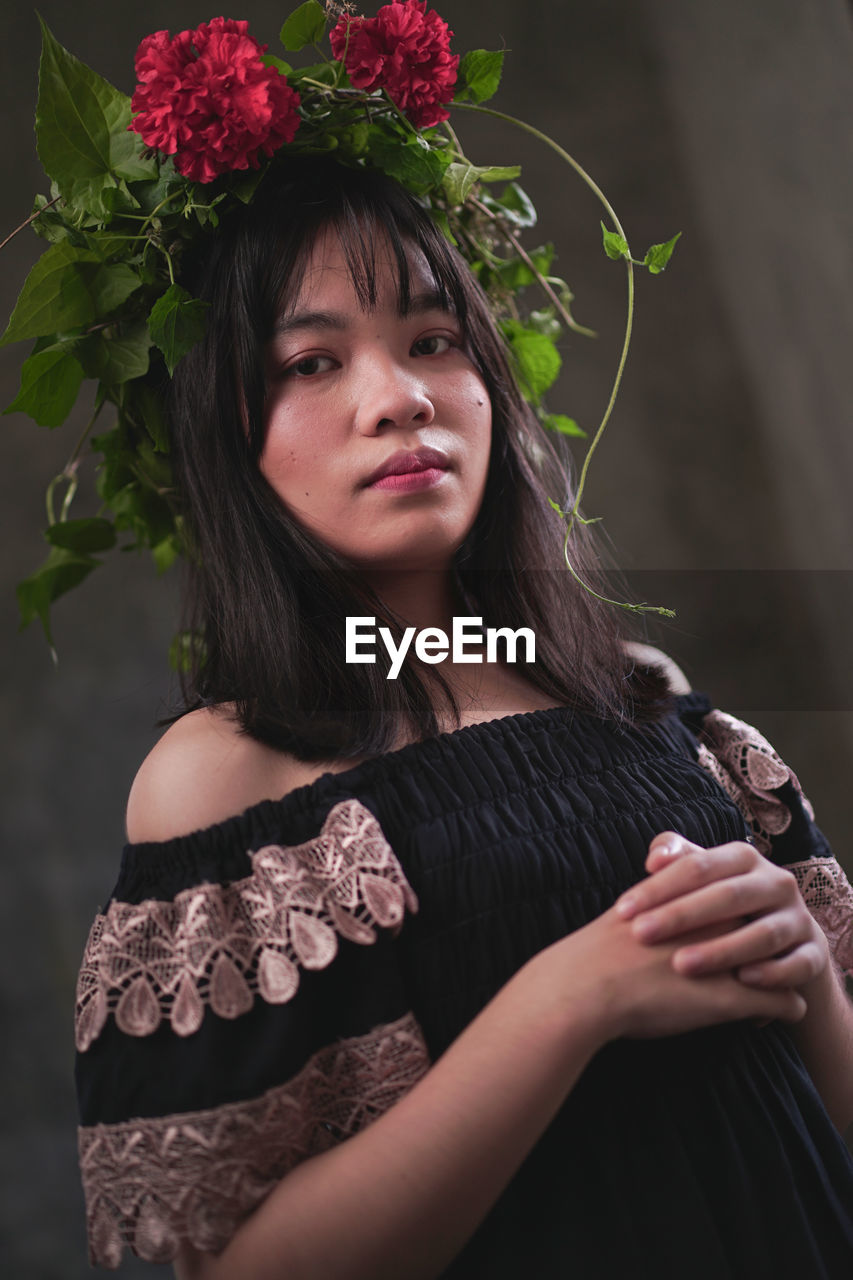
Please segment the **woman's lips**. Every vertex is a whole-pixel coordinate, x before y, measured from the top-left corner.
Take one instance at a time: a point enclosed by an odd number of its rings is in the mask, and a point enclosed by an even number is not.
[[[444,469],[432,467],[426,469],[404,473],[394,473],[387,475],[367,486],[376,489],[383,489],[402,492],[412,492],[429,488],[437,484],[446,473]]]
[[[398,475],[419,472],[429,469],[446,469],[449,465],[447,457],[442,451],[423,445],[414,450],[400,450],[389,456],[363,483],[367,486],[371,486],[390,475]]]

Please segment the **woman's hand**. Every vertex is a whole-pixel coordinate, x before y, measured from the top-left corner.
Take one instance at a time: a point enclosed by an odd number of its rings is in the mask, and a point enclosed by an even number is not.
[[[549,1028],[563,1026],[570,1039],[576,1038],[578,1027],[591,1026],[598,1046],[623,1037],[645,1039],[669,1036],[739,1020],[781,1020],[795,1024],[805,1016],[808,1004],[801,993],[789,987],[766,988],[742,983],[730,969],[696,975],[680,972],[673,964],[674,956],[686,940],[694,944],[717,938],[730,927],[717,924],[697,929],[676,940],[649,944],[635,937],[631,922],[622,918],[614,906],[532,958],[517,977],[531,984],[526,1002],[534,1022]]]
[[[679,973],[695,976],[735,971],[740,982],[768,989],[803,989],[822,976],[830,959],[825,936],[805,906],[793,874],[764,858],[753,845],[741,841],[704,849],[674,832],[663,832],[651,842],[646,865],[650,878],[633,887],[616,902],[615,909],[622,920],[630,921],[634,936],[643,943],[671,942],[698,929],[716,926],[725,928],[717,936],[677,947],[672,957],[673,968]]]

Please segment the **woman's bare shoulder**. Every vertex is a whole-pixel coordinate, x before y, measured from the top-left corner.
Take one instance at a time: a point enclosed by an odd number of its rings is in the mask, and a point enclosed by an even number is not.
[[[684,672],[666,653],[652,646],[636,642],[625,642],[624,648],[636,662],[646,665],[655,665],[661,667],[667,676],[671,690],[676,694],[683,694],[691,692],[692,687]]]
[[[246,736],[230,709],[217,707],[197,710],[184,715],[166,731],[143,762],[131,787],[126,816],[127,835],[130,842],[162,841],[203,829],[240,813],[264,799],[277,799],[310,779],[311,766]],[[315,776],[324,771],[318,766],[313,767]]]

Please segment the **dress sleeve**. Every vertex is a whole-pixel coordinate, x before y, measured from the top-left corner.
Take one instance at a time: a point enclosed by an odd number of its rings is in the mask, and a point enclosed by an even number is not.
[[[245,850],[246,874],[234,880],[201,880],[173,894],[123,902],[118,891],[91,929],[78,980],[76,1018],[79,1154],[86,1204],[90,1262],[111,1269],[119,1266],[125,1245],[148,1262],[170,1262],[185,1239],[201,1250],[220,1252],[242,1222],[294,1165],[355,1133],[388,1109],[426,1073],[430,1065],[423,1035],[407,1003],[393,940],[418,902],[373,813],[355,799],[331,808],[318,835],[297,845],[273,843]]]
[[[703,694],[691,694],[682,700],[682,717],[696,736],[698,762],[715,778],[740,811],[751,830],[753,843],[765,856],[794,873],[806,905],[827,936],[833,960],[839,972],[853,977],[853,888],[815,820],[814,812],[795,774],[757,729],[718,709],[713,709]]]

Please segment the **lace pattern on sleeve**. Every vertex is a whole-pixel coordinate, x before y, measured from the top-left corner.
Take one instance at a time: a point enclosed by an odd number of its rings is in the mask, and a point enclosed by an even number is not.
[[[314,1055],[296,1077],[254,1099],[223,1105],[209,1110],[79,1129],[79,1154],[86,1200],[90,1263],[110,1269],[119,1267],[125,1245],[146,1261],[162,1263],[173,1260],[183,1239],[203,1251],[220,1252],[239,1226],[294,1165],[353,1135],[384,1113],[425,1075],[430,1064],[422,1032],[411,1012],[395,1022],[326,1047]]]
[[[790,781],[807,815],[813,822],[814,812],[794,772],[783,762],[769,742],[753,727],[721,711],[713,710],[702,719],[705,741],[698,745],[698,759],[731,798],[753,831],[756,847],[765,855],[770,855],[773,838],[787,831],[792,821],[792,811],[774,791]],[[827,938],[834,963],[839,972],[853,976],[853,890],[843,869],[834,857],[814,857],[786,865],[796,878],[805,903]]]
[[[769,854],[773,837],[787,830],[791,823],[791,810],[773,791],[790,781],[801,798],[806,814],[814,820],[814,813],[795,774],[781,759],[769,742],[753,727],[721,711],[713,710],[703,718],[703,731],[706,741],[699,744],[698,761],[711,773],[731,798],[753,830],[756,847],[764,854]]]
[[[788,868],[795,876],[806,905],[826,936],[835,965],[841,974],[853,977],[853,889],[844,871],[834,858],[814,858],[799,863],[789,864]]]
[[[400,930],[406,910],[417,912],[417,899],[373,814],[356,799],[334,805],[318,836],[298,846],[269,845],[251,853],[252,874],[228,885],[205,883],[179,893],[173,901],[147,900],[136,905],[115,901],[94,921],[78,977],[75,1027],[77,1049],[84,1053],[99,1035],[112,1011],[120,1029],[128,1035],[147,1036],[167,1018],[176,1034],[186,1037],[198,1030],[207,1004],[222,1018],[236,1018],[250,1009],[257,994],[269,1003],[282,1004],[292,999],[298,989],[300,969],[319,970],[329,966],[337,953],[339,936],[364,946],[375,942],[377,927]]]

